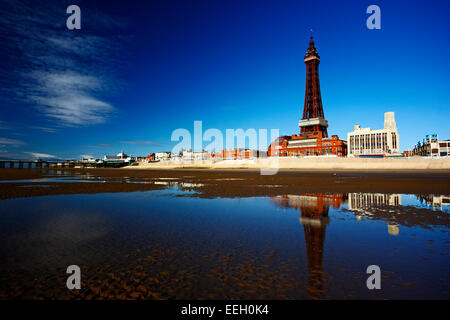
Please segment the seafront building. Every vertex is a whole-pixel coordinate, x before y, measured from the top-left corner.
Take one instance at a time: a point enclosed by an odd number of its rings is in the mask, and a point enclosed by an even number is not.
[[[192,161],[193,157],[193,152],[189,149],[187,150],[182,150],[182,151],[178,156],[181,160],[186,161]]]
[[[244,159],[250,160],[255,159],[261,157],[266,157],[268,152],[251,149],[237,148],[233,148],[235,149],[227,149],[217,152],[211,153],[208,155],[208,159],[217,160],[246,160]]]
[[[202,160],[207,160],[208,158],[208,152],[204,150],[197,152],[193,152],[193,160],[197,161]]]
[[[129,163],[133,160],[131,156],[129,156],[122,151],[115,156],[105,155],[103,159],[103,162],[106,163]]]
[[[92,158],[82,158],[80,161],[81,163],[96,164],[102,163],[102,160],[100,159],[94,158],[90,157]]]
[[[358,125],[355,125],[354,131],[348,133],[348,153],[349,157],[359,157],[376,156],[383,157],[391,155],[400,156],[399,147],[399,136],[396,125],[394,112],[385,112],[384,127],[383,129],[373,130],[370,128],[362,128]]]
[[[169,160],[171,157],[171,152],[159,152],[155,153],[155,160],[163,161],[165,160]]]
[[[171,159],[169,160],[179,160],[177,159],[184,161],[194,161],[207,160],[208,158],[208,152],[204,150],[198,152],[194,152],[190,149],[186,149],[188,150],[183,150],[177,155],[172,155]]]
[[[197,152],[190,149],[183,149],[180,153],[162,152],[152,153],[148,155],[145,159],[146,162],[159,161],[199,161],[208,160],[212,161],[217,160],[248,160],[255,159],[261,157],[267,157],[267,152],[251,149],[236,148],[234,149],[227,149],[217,152],[208,153],[208,152],[204,150]]]
[[[431,135],[427,135],[423,140],[422,143],[420,142],[416,145],[412,152],[414,156],[435,157],[446,157],[450,156],[450,140],[439,141],[438,137],[435,133]]]
[[[298,135],[283,136],[276,139],[270,145],[268,151],[268,156],[320,156],[325,155],[346,156],[347,152],[347,141],[339,139],[336,134],[329,138],[327,133],[328,122],[325,118],[321,97],[318,66],[320,62],[320,57],[316,49],[312,36],[309,43],[304,60],[306,67],[306,83],[303,115],[299,122],[300,134]]]
[[[405,150],[402,152],[402,156],[405,157],[412,157],[414,155],[413,150]]]
[[[307,137],[294,135],[290,136],[283,136],[276,139],[271,146],[268,153],[274,152],[273,155],[282,157],[289,156],[338,156],[342,157],[346,155],[347,149],[347,145],[346,141],[342,140],[336,135],[334,135],[330,138],[315,137],[311,135]],[[272,149],[274,145],[276,149]]]

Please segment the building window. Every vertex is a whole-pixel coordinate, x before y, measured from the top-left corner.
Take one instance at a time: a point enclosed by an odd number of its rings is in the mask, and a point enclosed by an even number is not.
[[[397,141],[396,134],[393,132],[391,133],[392,137],[392,145],[393,149],[397,149]]]
[[[387,133],[382,133],[382,144],[383,148],[382,148],[385,153],[387,150]]]

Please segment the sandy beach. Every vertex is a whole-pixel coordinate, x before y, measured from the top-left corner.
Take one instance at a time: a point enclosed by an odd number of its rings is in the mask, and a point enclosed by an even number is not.
[[[351,296],[357,298],[400,298],[411,294],[420,298],[425,291],[429,297],[447,298],[446,282],[440,283],[439,272],[448,269],[440,250],[448,241],[448,212],[419,203],[417,199],[432,195],[450,195],[450,174],[448,170],[327,170],[282,170],[274,176],[264,176],[256,169],[121,169],[2,169],[0,186],[2,212],[2,265],[0,299],[241,299],[339,299]],[[387,291],[372,293],[365,289],[365,270],[360,267],[364,252],[370,252],[370,258],[385,266]],[[65,288],[66,275],[65,267],[75,262],[83,268],[83,290],[73,292]],[[403,200],[396,205],[367,203],[360,208],[349,205],[360,196]],[[318,234],[324,239],[321,247],[313,248]],[[314,265],[320,272],[312,272],[311,262],[323,260],[324,264]],[[414,270],[404,270],[404,261],[409,261]],[[394,264],[389,261],[393,255],[403,262]],[[399,239],[409,246],[400,251]],[[417,268],[426,275],[417,274]]]
[[[178,169],[168,168],[164,169],[147,167],[133,167],[118,169],[1,169],[0,199],[65,194],[106,193],[158,190],[165,189],[169,183],[179,183],[181,188],[196,190],[198,197],[238,197],[271,196],[287,194],[315,193],[364,192],[400,193],[420,193],[450,195],[450,172],[446,170],[335,170],[328,171],[320,170],[281,170],[277,175],[261,175],[259,171],[254,169]],[[66,177],[75,176],[89,177],[89,180],[74,181],[69,183],[59,180],[62,175]],[[30,179],[57,178],[53,181],[30,180]]]

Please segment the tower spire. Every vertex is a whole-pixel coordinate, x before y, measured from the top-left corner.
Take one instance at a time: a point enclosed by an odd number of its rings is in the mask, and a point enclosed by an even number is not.
[[[312,30],[311,28],[311,32],[309,45],[305,55],[305,59],[309,57],[315,56],[316,57],[320,60],[320,57],[316,48],[315,49],[315,44],[313,39]],[[305,62],[306,64],[306,61]]]

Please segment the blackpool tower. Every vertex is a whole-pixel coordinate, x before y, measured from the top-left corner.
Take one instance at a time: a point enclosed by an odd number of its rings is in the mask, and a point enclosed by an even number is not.
[[[300,133],[306,136],[313,134],[317,135],[320,131],[322,139],[328,137],[327,129],[328,125],[328,121],[325,120],[321,96],[318,67],[320,62],[320,57],[315,47],[313,39],[311,34],[309,45],[304,60],[306,67],[306,84],[304,106],[302,119],[299,121]]]
[[[321,95],[321,91],[319,77],[319,69],[320,57],[315,46],[312,36],[311,36],[304,60],[306,67],[306,83],[303,113],[299,122],[300,134],[287,135],[279,137],[272,142],[268,149],[268,156],[289,157],[317,156],[328,155],[345,156],[347,153],[347,142],[341,139],[336,135],[328,136],[328,122],[325,118]]]

